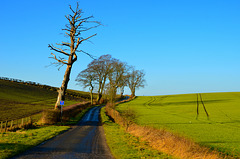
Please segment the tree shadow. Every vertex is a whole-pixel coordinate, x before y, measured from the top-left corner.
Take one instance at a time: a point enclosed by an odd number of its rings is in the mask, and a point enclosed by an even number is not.
[[[5,152],[7,154],[3,156],[0,156],[0,157],[7,158],[13,157],[25,151],[31,147],[30,145],[15,143],[6,143],[2,142],[1,141],[0,146],[1,151]]]

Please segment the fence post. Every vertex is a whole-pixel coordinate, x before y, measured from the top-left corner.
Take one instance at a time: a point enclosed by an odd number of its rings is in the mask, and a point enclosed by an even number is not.
[[[29,118],[30,122],[29,120],[30,124],[31,126],[33,122],[32,120],[32,117],[30,116]]]
[[[7,132],[8,121],[6,121],[5,124],[5,132]]]
[[[10,130],[12,130],[13,124],[13,120],[11,121]]]
[[[22,118],[21,128],[22,126],[23,128],[24,122],[24,118]]]
[[[3,121],[1,121],[1,133],[2,131],[3,125]]]
[[[17,124],[16,128],[18,129],[19,127],[18,123],[18,119],[15,121],[17,121],[16,126]]]

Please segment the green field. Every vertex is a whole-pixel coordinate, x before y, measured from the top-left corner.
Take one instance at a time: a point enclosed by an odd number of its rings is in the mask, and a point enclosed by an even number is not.
[[[27,85],[15,82],[12,82],[4,80],[0,80],[0,121],[10,120],[15,119],[21,118],[41,111],[47,109],[53,109],[57,98],[57,92],[55,91],[46,89],[31,85]],[[77,103],[87,99],[79,98],[74,98],[68,95],[65,101],[65,106],[66,106]],[[87,93],[70,90],[71,91],[75,93],[79,93],[85,96],[89,93]]]
[[[208,118],[205,112],[201,103],[199,103],[199,115],[197,119],[197,95],[195,94],[174,95],[162,96],[144,96],[138,97],[134,100],[123,104],[118,105],[117,108],[120,111],[127,109],[132,109],[136,112],[137,116],[137,123],[141,125],[146,125],[151,126],[157,128],[164,128],[192,139],[200,144],[215,148],[222,152],[229,153],[240,156],[240,92],[234,92],[230,93],[208,93],[202,94],[203,101],[210,118]]]
[[[117,124],[111,121],[109,117],[106,114],[106,112],[105,107],[101,109],[101,117],[104,129],[107,142],[110,149],[112,153],[116,159],[120,159],[125,158],[123,159],[142,158],[150,158],[150,157],[155,159],[173,159],[174,157],[168,155],[160,152],[151,148],[146,142],[142,141],[138,138],[133,136],[128,133],[125,132],[124,128],[122,128]]]

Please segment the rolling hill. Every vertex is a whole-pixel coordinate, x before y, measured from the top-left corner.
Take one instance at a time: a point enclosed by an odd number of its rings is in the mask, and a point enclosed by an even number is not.
[[[29,82],[24,82],[20,81],[20,82],[10,80],[6,80],[0,79],[0,121],[10,120],[15,119],[21,118],[29,115],[38,113],[45,109],[50,109],[54,108],[54,104],[55,104],[57,96],[57,89],[53,87],[42,85],[37,84]],[[89,100],[89,96],[87,92],[84,92],[72,90],[68,90],[67,92],[67,96],[65,102],[65,106],[77,103],[84,101]]]

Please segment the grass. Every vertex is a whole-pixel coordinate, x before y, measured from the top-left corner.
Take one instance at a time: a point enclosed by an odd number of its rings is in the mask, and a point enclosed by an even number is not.
[[[39,86],[28,85],[16,82],[12,82],[4,80],[0,80],[0,121],[11,120],[21,118],[41,111],[47,109],[52,109],[56,101],[57,96],[57,92],[53,89],[49,89],[38,87]],[[13,132],[0,133],[0,159],[9,158],[26,150],[43,142],[44,141],[49,139],[70,128],[69,126],[58,126],[38,126],[33,129],[24,130],[24,129]],[[65,101],[65,106],[66,106],[81,102],[84,100],[89,100],[85,97],[89,94],[88,93],[79,91],[71,90],[67,90],[69,95],[67,97]],[[80,113],[75,117],[71,118],[68,122],[60,124],[63,125],[73,125],[77,123],[84,115],[90,108],[87,108]],[[41,114],[37,114],[32,117],[40,119]]]
[[[22,84],[21,83],[13,82],[2,80],[0,80],[0,115],[0,121],[2,121],[16,119],[31,115],[39,112],[46,109],[53,109],[56,101],[57,96],[57,92],[55,91],[49,90],[35,86]],[[65,101],[65,106],[71,105],[82,101],[82,98],[78,98],[72,99],[74,98],[67,97]],[[80,92],[84,95],[86,95],[86,93]],[[74,91],[75,93],[78,91]],[[68,90],[71,91],[73,90]]]
[[[67,126],[48,126],[46,127],[38,127],[34,129],[24,130],[20,130],[16,132],[9,132],[1,134],[0,135],[0,159],[3,159],[13,157],[13,156],[26,150],[43,142],[44,141],[49,139],[55,136],[68,129],[70,128]]]
[[[203,108],[201,104],[199,105],[200,111],[198,118],[197,118],[197,98],[196,94],[189,94],[181,95],[138,97],[134,100],[127,103],[122,104],[118,105],[117,110],[122,111],[128,109],[133,109],[137,114],[137,124],[142,125],[150,126],[159,129],[163,128],[175,133],[185,136],[194,140],[202,145],[206,146],[211,147],[225,153],[234,155],[240,158],[240,132],[240,115],[240,92],[233,92],[231,93],[210,93],[202,94],[203,101],[210,116],[208,119]]]
[[[117,124],[112,122],[106,114],[105,112],[105,108],[101,108],[101,115],[104,129],[107,141],[112,153],[116,159],[120,159],[125,158],[123,159],[142,158],[156,158],[161,159],[174,158],[158,151],[154,150],[148,146],[148,143],[142,141],[138,138],[133,136],[128,133],[127,134],[123,128],[122,128]]]
[[[9,132],[0,134],[0,159],[2,159],[9,158],[22,152],[43,142],[44,141],[49,139],[59,134],[64,131],[68,130],[71,127],[67,126],[45,126],[43,127],[38,127],[34,129],[30,129],[26,130],[22,129],[15,132]],[[59,125],[73,125],[78,123],[89,109],[93,108],[91,107],[88,108],[84,110],[76,116],[71,118],[70,120],[65,123],[59,123]]]

